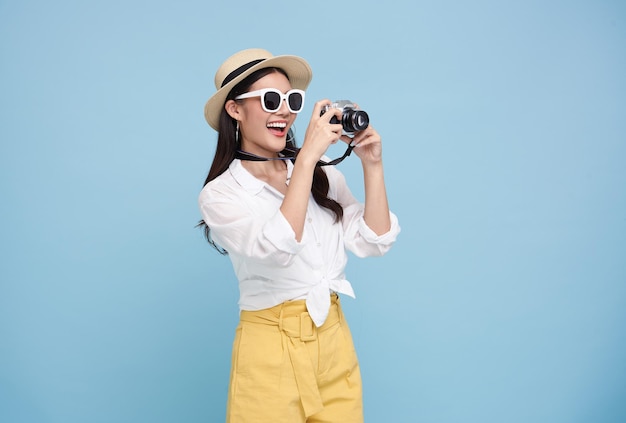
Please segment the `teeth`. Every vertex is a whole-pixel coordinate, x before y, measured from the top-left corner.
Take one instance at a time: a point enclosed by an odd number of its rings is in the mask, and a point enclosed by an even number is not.
[[[286,127],[286,123],[276,122],[272,122],[267,125],[267,127],[277,128],[281,128],[281,129]]]

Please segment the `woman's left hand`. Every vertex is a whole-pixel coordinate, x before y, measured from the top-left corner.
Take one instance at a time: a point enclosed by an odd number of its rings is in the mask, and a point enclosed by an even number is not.
[[[382,161],[382,149],[381,138],[377,131],[370,125],[364,130],[355,133],[354,137],[352,138],[346,135],[341,135],[341,140],[349,144],[351,143],[355,146],[353,151],[360,159],[364,165],[378,163]]]

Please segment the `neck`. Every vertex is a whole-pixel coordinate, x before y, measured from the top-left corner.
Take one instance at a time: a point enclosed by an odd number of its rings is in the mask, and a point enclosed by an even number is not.
[[[267,177],[271,177],[279,173],[281,174],[285,172],[287,168],[286,163],[282,160],[256,161],[242,160],[242,164],[245,169],[249,171],[252,175],[260,179],[266,179]]]

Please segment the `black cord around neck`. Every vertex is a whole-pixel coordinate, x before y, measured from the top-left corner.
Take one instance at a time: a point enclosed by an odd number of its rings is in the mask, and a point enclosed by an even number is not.
[[[295,159],[295,156],[282,156],[270,158],[264,157],[259,156],[239,149],[236,151],[235,158],[242,160],[253,161],[262,161],[285,160],[290,160]]]
[[[235,158],[242,160],[253,161],[262,161],[285,160],[290,160],[295,161],[299,150],[291,147],[287,147],[280,152],[281,156],[271,158],[263,157],[239,149],[236,151]],[[353,145],[349,145],[342,156],[328,162],[321,160],[318,161],[317,166],[337,165],[350,155],[354,147]]]

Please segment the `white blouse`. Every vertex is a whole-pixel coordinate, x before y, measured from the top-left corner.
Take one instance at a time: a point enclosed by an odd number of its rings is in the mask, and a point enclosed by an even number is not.
[[[292,228],[280,211],[284,195],[266,183],[256,178],[243,167],[240,160],[235,159],[226,171],[205,186],[199,196],[199,205],[204,220],[211,230],[212,239],[227,251],[239,282],[240,299],[239,306],[241,310],[257,310],[269,308],[288,300],[305,299],[308,311],[317,326],[321,326],[327,317],[330,304],[330,292],[336,292],[354,297],[352,286],[345,278],[344,272],[347,261],[346,249],[360,257],[383,255],[388,251],[400,231],[397,217],[390,212],[391,227],[388,233],[378,236],[367,226],[363,218],[364,206],[353,197],[342,173],[333,166],[325,167],[330,183],[329,197],[343,205],[344,213],[340,223],[334,223],[334,213],[318,205],[310,196],[302,240],[297,242]],[[289,179],[293,170],[293,162],[286,160]]]

